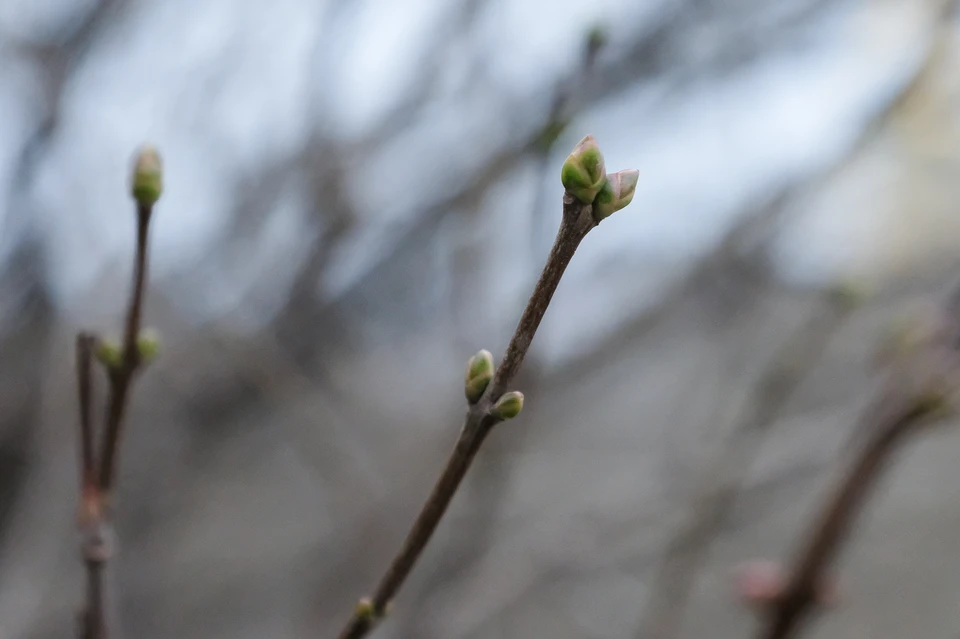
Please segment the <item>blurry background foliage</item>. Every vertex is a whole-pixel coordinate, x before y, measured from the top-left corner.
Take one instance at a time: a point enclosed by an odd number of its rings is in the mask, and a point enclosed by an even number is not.
[[[155,216],[146,322],[164,334],[164,350],[134,391],[122,471],[116,589],[124,637],[228,638],[332,635],[393,554],[456,436],[463,409],[463,362],[482,347],[500,356],[550,245],[560,212],[559,166],[578,138],[593,132],[611,166],[641,170],[634,203],[586,239],[562,284],[516,385],[527,396],[523,415],[496,430],[378,637],[459,638],[628,638],[639,632],[659,587],[656,568],[713,460],[752,405],[769,406],[735,503],[697,574],[680,636],[744,637],[756,621],[731,595],[730,569],[747,557],[783,555],[825,483],[870,387],[876,339],[898,318],[937,297],[955,275],[960,234],[960,18],[949,0],[593,0],[274,0],[3,0],[0,17],[0,638],[69,637],[80,598],[81,568],[76,558],[73,336],[81,325],[109,334],[120,325],[135,229],[125,185],[131,148],[148,139],[164,152],[166,187]],[[848,596],[809,636],[886,638],[948,636],[960,629],[959,433],[946,429],[912,446],[867,517],[839,577]],[[768,401],[770,363],[786,346],[820,354],[789,370],[796,389],[780,402]],[[836,290],[870,293],[855,308],[833,315]]]

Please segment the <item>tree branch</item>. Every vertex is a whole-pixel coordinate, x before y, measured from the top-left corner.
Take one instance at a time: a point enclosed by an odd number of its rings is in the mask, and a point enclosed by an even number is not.
[[[98,560],[101,554],[96,551],[102,544],[98,534],[98,526],[100,499],[97,481],[92,414],[92,399],[93,391],[92,368],[93,350],[97,341],[93,334],[79,333],[76,342],[77,369],[80,415],[80,464],[81,468],[80,489],[81,501],[80,505],[79,524],[83,532],[82,554],[86,571],[86,601],[81,617],[80,639],[104,639],[106,635],[104,609],[102,561]]]
[[[711,544],[718,534],[738,498],[751,463],[764,442],[775,419],[820,358],[830,339],[842,324],[852,307],[848,301],[829,293],[822,305],[797,331],[780,350],[759,378],[736,424],[713,463],[692,503],[690,517],[672,536],[653,580],[652,591],[642,616],[637,637],[653,639],[670,639],[678,635],[695,579],[708,555]]]
[[[109,500],[116,472],[118,450],[122,432],[122,423],[131,381],[140,364],[140,353],[137,342],[140,330],[147,265],[148,228],[153,205],[138,204],[137,242],[133,286],[125,325],[122,358],[120,365],[111,369],[109,373],[110,385],[110,396],[108,402],[107,420],[104,434],[99,481],[105,498]]]
[[[153,149],[145,147],[137,157],[133,175],[132,193],[137,203],[137,234],[133,282],[124,329],[123,343],[120,350],[89,333],[80,332],[76,340],[80,423],[80,456],[81,473],[79,526],[82,535],[81,554],[86,570],[86,599],[80,622],[79,639],[108,639],[109,633],[106,615],[105,568],[114,551],[114,536],[111,519],[110,505],[115,476],[123,416],[133,378],[143,361],[145,352],[140,332],[147,267],[148,229],[153,206],[162,191],[162,171],[159,157]],[[110,386],[99,466],[94,451],[95,437],[92,414],[93,385],[91,371],[94,354],[107,369]]]
[[[807,540],[803,545],[785,591],[773,606],[766,626],[757,636],[766,639],[785,639],[795,634],[804,618],[813,608],[817,599],[817,584],[821,583],[829,563],[837,555],[865,501],[896,448],[916,423],[929,416],[929,410],[921,403],[914,402],[902,403],[902,397],[896,397],[876,423],[874,436],[858,454],[845,477],[830,496]]]
[[[960,370],[960,288],[932,323],[921,326],[916,340],[900,349],[891,377],[880,393],[864,412],[856,433],[864,435],[864,441],[838,485],[828,496],[808,534],[804,538],[783,590],[769,609],[766,623],[757,636],[763,639],[787,639],[794,636],[817,603],[817,588],[824,580],[831,562],[838,555],[869,495],[898,446],[919,430],[919,426],[954,409]]]
[[[92,376],[93,351],[97,341],[94,335],[86,333],[81,333],[77,336],[76,343],[77,373],[78,384],[80,419],[80,466],[81,470],[80,485],[81,493],[84,497],[93,496],[97,485],[96,466],[94,447],[94,432],[92,416],[92,398],[94,390]]]
[[[385,614],[391,601],[413,568],[443,516],[487,435],[500,420],[491,413],[494,404],[503,394],[519,370],[560,280],[581,241],[595,225],[591,206],[582,204],[570,195],[565,195],[562,222],[549,257],[500,364],[482,397],[468,409],[460,436],[440,476],[398,553],[381,579],[372,597],[361,601],[353,615],[339,635],[340,639],[358,639],[367,635]]]

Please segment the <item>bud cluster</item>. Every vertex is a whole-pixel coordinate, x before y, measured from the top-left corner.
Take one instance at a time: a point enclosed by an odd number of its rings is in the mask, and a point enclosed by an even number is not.
[[[561,171],[561,181],[567,192],[584,204],[592,204],[594,220],[598,223],[615,212],[626,207],[633,199],[639,177],[639,171],[631,168],[607,175],[604,159],[596,140],[592,135],[588,135],[579,142],[563,164]]]

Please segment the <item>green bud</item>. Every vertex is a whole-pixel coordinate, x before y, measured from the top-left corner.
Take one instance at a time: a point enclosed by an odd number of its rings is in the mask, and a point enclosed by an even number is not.
[[[474,404],[480,399],[493,377],[494,369],[493,356],[488,350],[480,350],[477,354],[470,358],[468,362],[465,378],[465,394],[469,404]]]
[[[364,598],[360,599],[356,607],[355,612],[357,618],[366,621],[371,621],[376,617],[373,603],[371,599],[365,596]]]
[[[140,333],[137,342],[137,346],[140,359],[143,364],[150,363],[159,354],[160,344],[159,334],[152,329],[146,329]]]
[[[518,416],[523,407],[524,397],[522,393],[518,391],[511,391],[501,396],[491,409],[490,413],[495,417],[502,420],[508,420]]]
[[[593,211],[595,221],[598,223],[615,212],[626,207],[632,201],[639,178],[639,171],[635,169],[626,169],[608,176],[594,202]]]
[[[95,357],[105,366],[109,369],[118,368],[122,363],[123,353],[119,343],[114,340],[106,339],[102,339],[97,342],[95,353]]]
[[[606,176],[603,156],[595,139],[592,135],[588,135],[579,142],[562,166],[561,175],[561,181],[567,192],[585,204],[591,204],[604,184]]]
[[[139,151],[134,162],[131,189],[134,198],[141,206],[151,206],[160,198],[163,187],[162,162],[157,150],[153,146],[145,145]]]

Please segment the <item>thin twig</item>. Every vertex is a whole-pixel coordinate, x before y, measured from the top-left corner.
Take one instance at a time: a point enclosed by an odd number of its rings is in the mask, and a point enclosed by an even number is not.
[[[94,448],[92,359],[99,339],[90,333],[80,333],[77,338],[77,367],[80,419],[81,506],[79,524],[82,535],[81,552],[86,570],[86,599],[79,630],[80,639],[108,639],[109,633],[106,614],[105,574],[106,566],[114,551],[114,537],[110,509],[111,496],[115,478],[123,416],[133,378],[141,363],[139,341],[147,266],[148,227],[153,204],[137,202],[137,237],[132,289],[125,324],[122,351],[118,361],[106,362],[110,385],[100,458],[97,460]]]
[[[780,350],[754,387],[737,423],[713,463],[692,503],[690,517],[671,537],[652,582],[652,591],[641,617],[637,637],[645,639],[671,639],[678,635],[687,607],[694,582],[708,556],[711,544],[720,532],[740,493],[751,463],[762,446],[777,416],[819,360],[829,341],[848,315],[852,307],[850,303],[831,292],[825,296],[822,309],[816,311],[797,331]]]
[[[872,488],[877,482],[887,462],[900,443],[915,424],[929,415],[929,411],[923,404],[915,402],[903,403],[902,396],[896,398],[875,426],[874,436],[859,452],[850,469],[830,497],[801,551],[786,588],[771,611],[768,623],[758,636],[767,639],[786,639],[794,634],[806,614],[814,609],[817,599],[817,584],[821,583],[827,568],[848,536],[855,520]]]
[[[83,532],[82,552],[87,576],[87,586],[85,607],[83,612],[80,638],[85,639],[107,639],[109,635],[106,617],[105,566],[113,552],[111,528],[100,510],[96,519],[88,521]]]
[[[123,416],[125,411],[130,383],[140,363],[140,357],[137,341],[140,330],[147,265],[148,230],[152,207],[148,205],[138,204],[136,256],[132,292],[125,324],[122,359],[121,365],[110,370],[110,396],[108,400],[107,420],[104,435],[100,471],[100,487],[106,499],[110,499],[116,472],[118,450],[122,433]]]
[[[359,639],[367,635],[384,615],[391,601],[413,568],[447,509],[483,442],[498,421],[489,410],[505,391],[517,373],[562,276],[581,241],[595,224],[590,206],[581,204],[571,196],[565,194],[562,222],[549,257],[500,364],[482,398],[468,410],[459,438],[440,476],[398,553],[381,579],[370,599],[362,601],[340,634],[340,639]]]
[[[95,336],[87,333],[80,333],[76,340],[77,371],[80,417],[80,502],[79,525],[83,534],[82,551],[86,573],[86,599],[80,621],[80,639],[105,639],[106,633],[103,604],[103,577],[102,562],[99,561],[97,530],[100,517],[100,492],[97,482],[92,413],[92,401],[93,391],[92,368],[93,350],[97,341]]]
[[[77,373],[80,417],[80,486],[81,494],[86,497],[91,497],[97,486],[96,463],[94,448],[94,432],[92,412],[92,398],[94,390],[92,375],[93,350],[96,344],[96,337],[88,333],[81,333],[77,336],[76,343]]]
[[[854,523],[873,487],[877,484],[887,463],[899,446],[923,424],[948,412],[953,406],[960,377],[960,290],[957,290],[919,342],[911,345],[901,356],[889,381],[863,414],[856,432],[864,435],[863,443],[838,485],[829,495],[810,530],[804,538],[783,592],[769,609],[766,623],[757,636],[763,639],[787,639],[795,634],[816,605],[818,584],[825,583],[826,572],[848,538]]]

